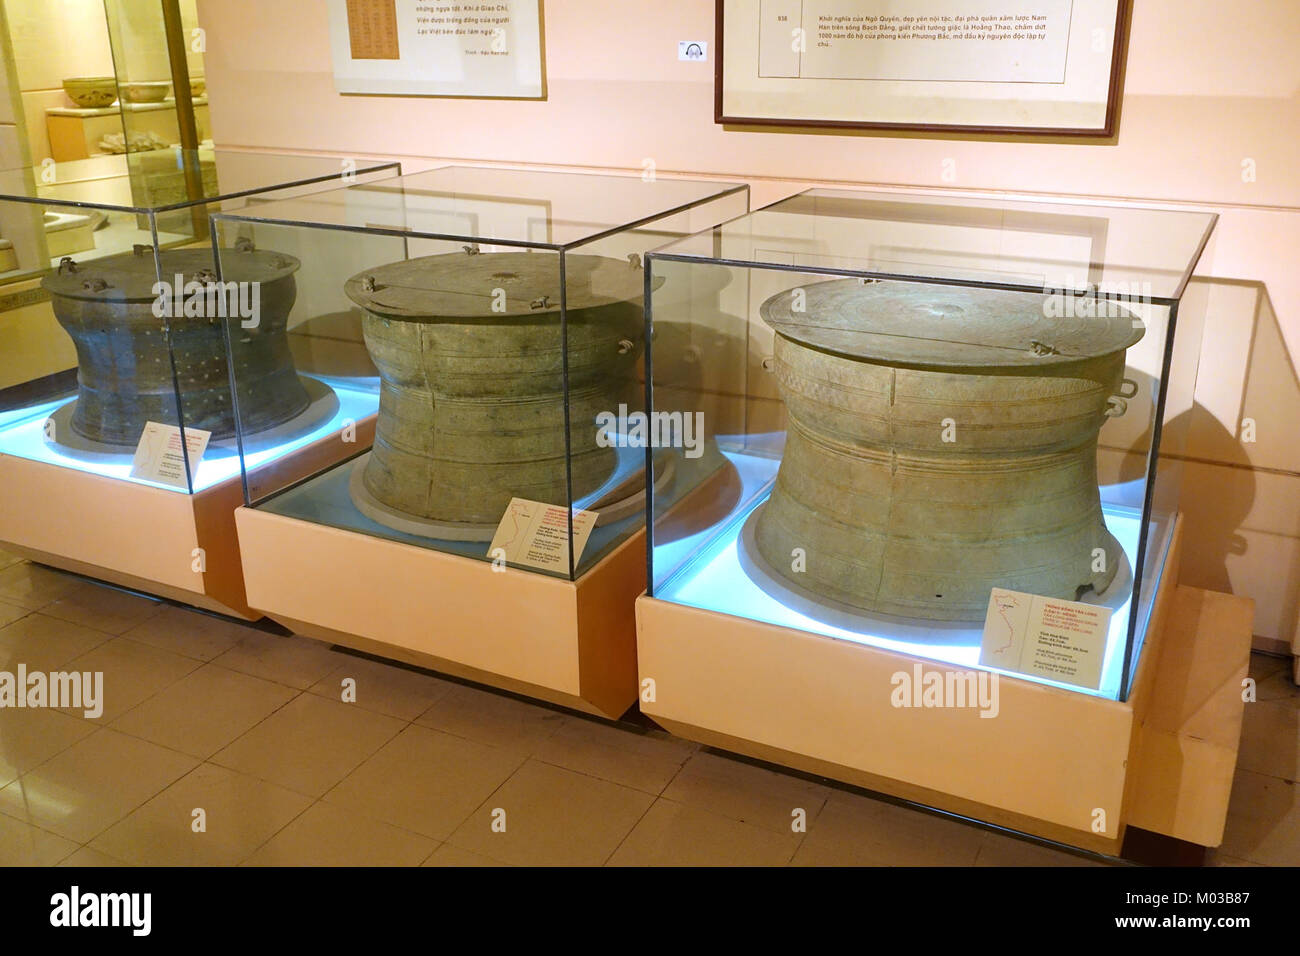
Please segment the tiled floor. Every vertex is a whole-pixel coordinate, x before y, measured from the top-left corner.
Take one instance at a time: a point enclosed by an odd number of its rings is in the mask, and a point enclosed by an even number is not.
[[[42,709],[0,709],[0,865],[369,864],[448,866],[512,864],[1097,865],[1096,861],[718,754],[664,734],[614,726],[457,683],[105,588],[0,554],[0,669],[104,671],[106,701],[102,717]],[[1300,806],[1294,782],[1300,769],[1300,691],[1290,682],[1285,661],[1256,656],[1252,664],[1260,702],[1249,705],[1225,843],[1213,860],[1222,865],[1300,864]],[[807,832],[792,832],[791,820],[802,809]],[[342,700],[347,680],[355,681],[355,703]]]

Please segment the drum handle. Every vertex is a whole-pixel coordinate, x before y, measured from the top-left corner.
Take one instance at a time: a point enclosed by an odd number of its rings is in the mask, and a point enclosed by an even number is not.
[[[1126,399],[1130,399],[1136,396],[1139,390],[1139,384],[1134,380],[1126,378],[1122,380],[1120,389],[1118,393],[1119,397]],[[1131,392],[1125,390],[1131,386]]]

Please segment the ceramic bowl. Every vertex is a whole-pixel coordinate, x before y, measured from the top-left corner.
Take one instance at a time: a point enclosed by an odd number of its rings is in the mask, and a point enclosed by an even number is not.
[[[103,108],[111,105],[118,98],[118,90],[115,77],[82,77],[65,79],[62,84],[65,93],[79,108]]]
[[[128,101],[134,103],[155,103],[162,102],[166,97],[171,85],[168,81],[155,81],[153,82],[130,82],[123,84],[123,92]]]

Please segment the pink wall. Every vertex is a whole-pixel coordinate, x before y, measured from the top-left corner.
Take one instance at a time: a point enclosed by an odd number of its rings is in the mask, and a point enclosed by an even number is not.
[[[410,157],[409,169],[447,160],[639,170],[647,157],[662,171],[749,179],[759,205],[811,184],[894,185],[1192,204],[1222,212],[1220,230],[1199,271],[1210,314],[1197,394],[1200,405],[1187,505],[1191,535],[1186,580],[1253,596],[1259,601],[1258,634],[1283,643],[1300,637],[1300,397],[1295,368],[1300,351],[1300,116],[1300,3],[1293,0],[1135,0],[1119,135],[1111,143],[724,129],[712,122],[713,65],[677,61],[676,41],[713,38],[713,0],[547,0],[545,14],[548,99],[544,102],[341,96],[333,91],[324,0],[199,0],[200,21],[207,31],[207,74],[213,126],[218,143],[285,150]],[[1235,438],[1242,415],[1259,421],[1258,443],[1242,446]],[[1254,160],[1256,181],[1243,181],[1242,162]],[[955,182],[941,179],[946,159],[955,161]]]

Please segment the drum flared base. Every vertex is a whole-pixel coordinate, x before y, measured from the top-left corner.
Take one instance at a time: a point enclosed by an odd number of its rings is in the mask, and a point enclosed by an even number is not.
[[[966,620],[925,618],[869,611],[823,595],[801,585],[786,574],[775,569],[762,554],[756,541],[756,527],[767,504],[766,500],[753,510],[743,525],[737,540],[737,555],[742,569],[757,586],[787,607],[821,623],[857,633],[876,633],[912,642],[957,645],[971,643],[973,629],[982,625],[986,609]],[[1087,591],[1077,597],[1079,602],[1118,609],[1132,596],[1132,569],[1123,549],[1107,530],[1116,558],[1116,572],[1104,592]]]
[[[364,516],[387,528],[407,534],[444,541],[475,542],[490,542],[495,534],[498,524],[464,523],[435,520],[402,512],[382,502],[365,487],[364,475],[371,453],[365,453],[353,462],[349,479],[349,492],[353,503]],[[607,494],[586,506],[587,510],[598,511],[597,526],[607,525],[645,511],[645,487],[642,479],[634,485],[627,481],[620,483]],[[655,459],[655,491],[662,492],[672,481],[676,468],[670,454]],[[620,449],[620,453],[644,458],[644,449]]]
[[[243,436],[244,453],[259,451],[292,441],[312,431],[338,413],[339,401],[333,390],[327,385],[315,379],[299,375],[298,379],[308,396],[308,403],[305,409],[286,421],[261,431]],[[68,457],[89,464],[114,462],[134,453],[136,445],[121,445],[96,441],[81,434],[72,427],[77,401],[74,397],[47,416],[53,432],[47,427],[46,443]],[[210,443],[204,457],[211,457],[222,451],[237,454],[237,440],[233,437]]]

